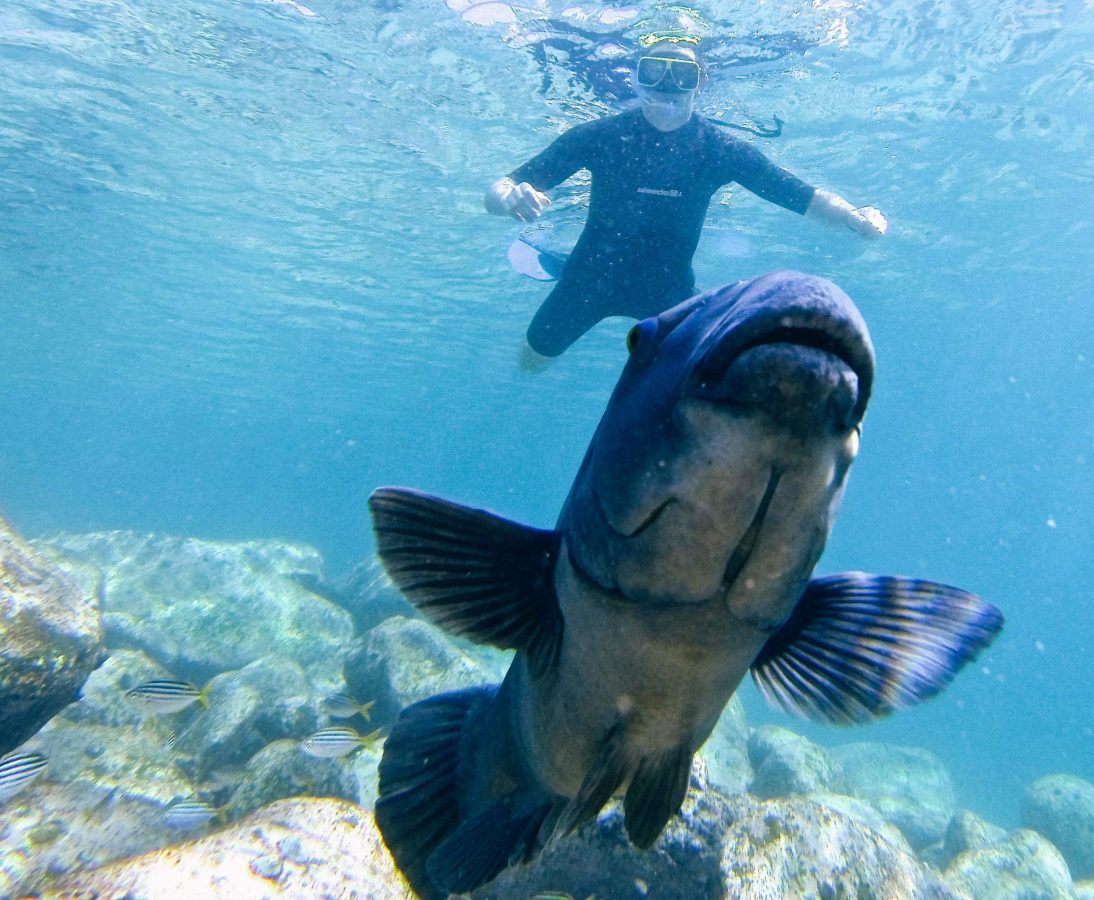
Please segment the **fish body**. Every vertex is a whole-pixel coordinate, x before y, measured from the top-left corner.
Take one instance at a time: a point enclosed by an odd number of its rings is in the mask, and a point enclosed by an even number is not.
[[[354,729],[347,727],[330,727],[316,732],[301,742],[301,748],[306,754],[319,758],[335,758],[343,756],[361,747],[370,747],[380,738],[380,729],[365,735],[360,735]]]
[[[195,702],[200,702],[204,708],[208,708],[208,692],[210,688],[200,689],[193,684],[184,680],[166,678],[149,680],[126,692],[125,698],[150,714],[167,714],[176,712],[186,708]]]
[[[325,698],[322,704],[322,709],[333,718],[349,718],[359,714],[367,721],[371,721],[371,711],[375,701],[368,701],[362,704],[349,695],[338,693]]]
[[[382,488],[369,498],[380,556],[394,582],[426,616],[455,634],[518,651],[502,684],[432,697],[404,709],[385,744],[376,817],[388,846],[415,888],[426,897],[469,891],[595,816],[611,796],[623,796],[625,829],[635,845],[649,848],[685,797],[692,759],[747,672],[770,702],[794,713],[836,723],[866,721],[933,695],[995,637],[1003,622],[998,610],[966,591],[924,580],[851,573],[812,579],[839,505],[872,388],[875,359],[865,323],[849,298],[830,281],[794,272],[778,272],[702,294],[631,329],[627,362],[553,530],[539,530],[407,489]]]
[[[203,800],[191,798],[174,802],[167,807],[162,816],[163,822],[169,827],[180,830],[190,830],[198,828],[221,815],[223,810]]]
[[[0,759],[0,803],[6,802],[43,774],[48,767],[48,759],[44,754],[36,752],[15,752]]]

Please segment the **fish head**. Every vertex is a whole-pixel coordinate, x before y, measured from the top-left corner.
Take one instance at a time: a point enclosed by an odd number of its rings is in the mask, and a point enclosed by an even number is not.
[[[866,325],[850,298],[829,280],[793,271],[781,271],[706,292],[634,327],[627,341],[631,354],[590,446],[558,523],[574,570],[600,588],[638,603],[700,603],[722,596],[739,617],[773,628],[788,616],[824,546],[857,444],[873,381],[874,355]]]

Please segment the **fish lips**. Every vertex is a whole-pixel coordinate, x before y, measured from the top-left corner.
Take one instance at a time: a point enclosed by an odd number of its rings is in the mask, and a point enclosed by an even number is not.
[[[844,432],[858,425],[865,413],[873,382],[873,353],[868,336],[857,315],[832,315],[829,308],[814,309],[798,307],[786,309],[766,308],[714,333],[713,339],[705,343],[686,390],[692,395],[708,401],[746,409],[760,410],[779,422],[804,427],[814,425]]]

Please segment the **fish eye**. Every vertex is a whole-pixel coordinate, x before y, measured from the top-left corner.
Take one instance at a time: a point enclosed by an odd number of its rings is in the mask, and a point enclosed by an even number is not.
[[[657,319],[653,318],[649,318],[641,321],[631,328],[627,335],[626,344],[629,353],[633,353],[654,337],[656,336],[658,329]]]

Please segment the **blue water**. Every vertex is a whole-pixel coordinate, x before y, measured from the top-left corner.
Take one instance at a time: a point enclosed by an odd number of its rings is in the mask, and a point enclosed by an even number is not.
[[[546,289],[509,271],[504,254],[518,227],[481,211],[483,189],[570,125],[612,111],[617,101],[587,65],[597,47],[638,33],[627,7],[582,8],[544,3],[492,25],[438,0],[142,3],[12,0],[0,13],[0,508],[27,535],[122,528],[217,538],[283,537],[317,545],[334,575],[373,549],[364,500],[378,484],[409,484],[546,527],[552,524],[623,361],[626,321],[604,323],[542,375],[523,375],[514,366],[524,329]],[[782,135],[758,144],[784,167],[891,216],[890,236],[871,245],[769,206],[739,190],[713,205],[695,268],[704,287],[789,265],[833,277],[862,307],[878,349],[879,374],[859,461],[820,572],[854,568],[926,576],[975,590],[1004,609],[1009,625],[999,642],[938,699],[869,729],[802,729],[825,744],[870,739],[927,746],[950,766],[963,804],[1005,825],[1016,824],[1024,784],[1052,771],[1094,777],[1094,369],[1094,9],[1089,2],[791,2],[705,5],[709,43],[722,48],[702,109],[734,122],[785,123]],[[580,223],[582,188],[564,191],[549,220],[562,233]],[[792,722],[764,710],[749,687],[745,701],[755,721]]]

